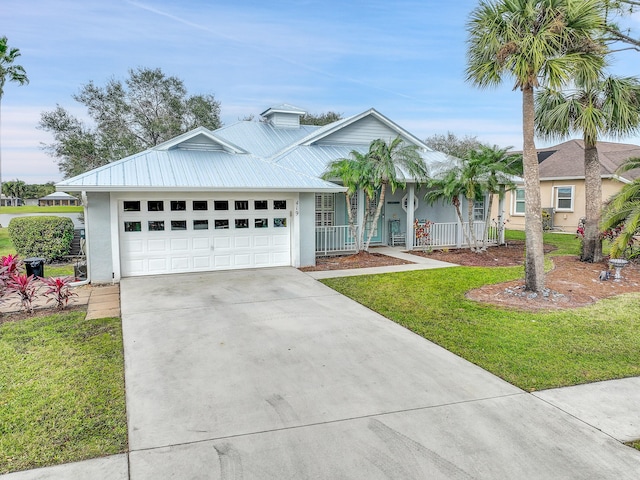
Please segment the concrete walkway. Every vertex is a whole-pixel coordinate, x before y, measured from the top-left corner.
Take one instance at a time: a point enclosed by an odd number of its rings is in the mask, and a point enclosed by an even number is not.
[[[279,268],[123,279],[122,304],[130,454],[0,476],[3,480],[64,479],[279,479],[283,478],[452,479],[526,478],[530,479],[639,478],[640,452],[620,444],[636,431],[640,435],[637,401],[640,396],[640,378],[626,379],[528,394],[354,302],[292,268]]]
[[[363,275],[389,273],[431,269],[458,266],[454,264],[407,253],[405,248],[399,247],[376,247],[371,250],[372,252],[408,261],[414,263],[399,265],[339,270],[317,271],[305,272],[313,278],[319,279],[343,277]]]

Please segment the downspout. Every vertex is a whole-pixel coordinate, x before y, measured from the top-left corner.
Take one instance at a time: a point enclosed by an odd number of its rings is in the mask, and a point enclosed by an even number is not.
[[[85,280],[74,282],[70,282],[69,286],[76,287],[86,285],[90,283],[89,252],[89,246],[88,242],[85,242],[85,252],[87,271],[87,277]],[[87,196],[85,191],[82,191],[81,195],[82,199],[84,215],[85,237],[85,241],[88,237],[89,233],[88,225],[89,227],[89,222],[87,212],[88,201]]]

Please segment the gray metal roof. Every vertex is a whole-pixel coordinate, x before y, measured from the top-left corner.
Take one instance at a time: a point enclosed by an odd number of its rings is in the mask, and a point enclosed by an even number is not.
[[[40,197],[39,200],[60,200],[75,199],[77,198],[65,192],[54,192],[52,193],[47,195],[43,197]]]
[[[296,114],[303,115],[308,112],[303,109],[289,104],[283,103],[269,108],[260,114],[262,117],[271,113],[291,113]]]
[[[231,154],[221,151],[179,150],[161,150],[151,149],[61,182],[56,185],[60,190],[75,191],[101,191],[146,189],[163,190],[184,189],[195,190],[266,190],[297,191],[342,191],[343,188],[313,176],[249,155]]]

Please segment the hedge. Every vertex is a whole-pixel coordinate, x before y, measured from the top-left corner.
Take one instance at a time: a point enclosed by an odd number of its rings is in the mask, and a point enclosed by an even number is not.
[[[10,238],[19,255],[23,258],[34,257],[43,257],[49,262],[60,258],[70,253],[72,241],[74,236],[74,226],[71,218],[55,216],[14,217],[7,226]]]

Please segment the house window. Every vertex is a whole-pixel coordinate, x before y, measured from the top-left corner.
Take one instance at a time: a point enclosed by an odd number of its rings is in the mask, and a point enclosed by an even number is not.
[[[573,186],[560,186],[558,187],[554,187],[555,192],[556,206],[556,211],[573,211],[573,193],[574,191]]]
[[[132,222],[126,221],[128,222],[124,222],[124,228],[125,232],[140,232],[141,230],[141,222],[137,221]]]
[[[148,201],[147,204],[148,204],[147,208],[149,212],[154,211],[152,212],[159,211],[163,211],[164,209],[164,202],[162,201]]]
[[[485,219],[485,203],[484,199],[480,200],[476,200],[474,203],[473,210],[473,215],[474,221],[484,221]]]
[[[171,201],[170,204],[171,211],[185,211],[186,209],[186,201]]]
[[[208,225],[208,220],[193,220],[193,229],[196,230],[206,230],[209,228]]]
[[[316,217],[315,226],[333,226],[335,222],[334,194],[316,194],[315,199],[315,213]]]
[[[149,221],[148,224],[148,230],[151,231],[164,231],[164,221]]]
[[[126,212],[139,212],[140,210],[140,201],[124,201],[123,204],[123,210]]]
[[[187,222],[184,220],[172,220],[171,223],[171,229],[172,231],[181,230],[187,230]]]
[[[514,200],[514,208],[513,212],[517,215],[525,215],[525,192],[524,188],[517,188],[514,192],[513,196]]]

